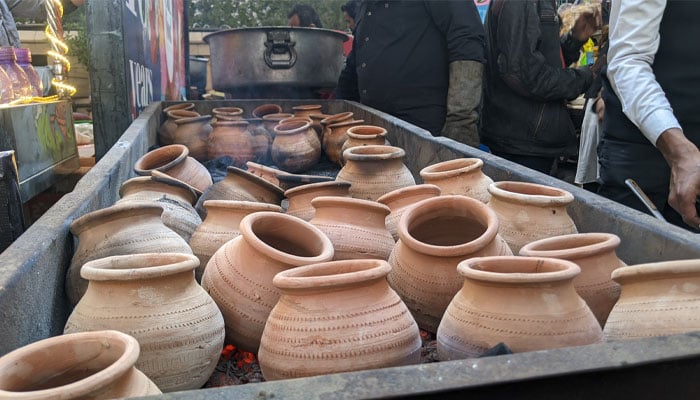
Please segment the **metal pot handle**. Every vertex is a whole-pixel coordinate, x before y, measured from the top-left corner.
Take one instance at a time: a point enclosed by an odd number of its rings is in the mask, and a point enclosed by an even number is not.
[[[267,31],[267,40],[265,44],[266,49],[264,55],[265,62],[271,69],[290,69],[296,63],[297,55],[294,47],[296,43],[290,39],[290,31]],[[279,55],[289,55],[280,59]]]

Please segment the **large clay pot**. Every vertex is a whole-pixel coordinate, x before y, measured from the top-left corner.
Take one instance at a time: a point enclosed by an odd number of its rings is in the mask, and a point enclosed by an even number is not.
[[[391,211],[385,220],[386,226],[395,241],[398,241],[398,224],[401,217],[407,208],[422,200],[439,196],[441,192],[440,188],[434,185],[426,184],[420,184],[395,190],[380,197],[377,202],[387,205]]]
[[[700,330],[698,315],[700,308],[700,260],[696,259],[667,261],[628,266],[616,269],[612,274],[612,279],[621,285],[621,296],[609,314],[604,330],[606,340],[613,341],[679,334]]]
[[[111,256],[158,252],[165,253],[171,252],[186,253],[191,253],[191,249],[185,240],[170,228],[166,227],[161,218],[164,209],[159,204],[141,203],[130,203],[117,205],[94,211],[80,217],[71,223],[70,228],[71,233],[78,239],[78,245],[72,257],[66,278],[66,293],[72,305],[76,305],[87,289],[87,281],[81,277],[80,272],[82,266],[89,261]]]
[[[613,234],[603,233],[579,233],[542,239],[526,244],[520,251],[520,255],[564,259],[574,262],[581,268],[581,272],[574,280],[574,285],[578,293],[586,302],[593,312],[601,326],[603,327],[612,308],[618,300],[620,293],[620,286],[612,280],[611,273],[615,270],[626,265],[616,256],[616,250],[620,243],[619,237]]]
[[[249,123],[243,119],[233,120],[220,119],[213,123],[213,129],[209,137],[208,144],[208,158],[213,160],[217,158],[226,156],[231,157],[234,166],[241,168],[245,167],[245,162],[252,161],[256,158],[255,150],[253,144],[253,138],[248,129]]]
[[[288,113],[273,113],[271,114],[267,114],[262,117],[264,126],[267,130],[272,138],[274,138],[274,128],[281,120],[295,116],[294,114]]]
[[[281,206],[266,203],[242,201],[216,200],[208,200],[203,203],[207,215],[202,224],[198,226],[189,242],[191,249],[201,262],[195,271],[197,281],[201,281],[201,277],[211,257],[222,245],[240,235],[239,224],[245,216],[258,211],[265,211],[282,212]]]
[[[149,377],[162,391],[167,392],[200,388],[208,379],[216,367],[224,342],[224,322],[220,311],[212,299],[195,281],[193,272],[199,262],[194,255],[180,253],[151,253],[109,257],[95,260],[83,265],[81,275],[90,282],[85,294],[66,321],[65,333],[111,329],[122,331],[137,339],[141,348],[141,354],[135,366]]]
[[[394,246],[394,241],[385,224],[385,219],[390,211],[388,207],[373,201],[358,199],[349,197],[321,196],[310,201],[315,210],[315,215],[309,222],[327,235],[333,244],[335,251],[334,260],[359,259],[378,259],[387,260]]]
[[[109,330],[56,336],[35,342],[10,352],[0,358],[0,400],[29,399],[105,399],[137,397],[160,394],[161,392],[150,379],[134,367],[140,353],[139,343],[136,339],[122,332]]]
[[[416,364],[420,361],[421,341],[418,327],[400,298],[387,284],[386,276],[390,269],[388,264],[381,260],[346,260],[304,266],[281,272],[274,277],[273,283],[281,292],[281,297],[271,312],[264,329],[258,355],[262,371],[266,380],[286,379],[325,374]]]
[[[208,160],[208,141],[209,135],[213,129],[211,123],[212,118],[211,115],[203,115],[195,117],[181,118],[175,120],[177,127],[173,136],[173,143],[185,145],[188,149],[190,155],[198,161],[202,162]]]
[[[336,179],[352,183],[350,193],[352,197],[369,200],[376,200],[383,195],[394,190],[409,186],[415,185],[415,180],[409,169],[404,165],[403,160],[406,151],[398,147],[379,145],[370,145],[350,148],[344,153],[343,158],[346,163],[337,174]]]
[[[115,204],[122,204],[136,202],[156,203],[164,209],[161,217],[164,224],[175,232],[188,243],[195,229],[203,222],[192,205],[196,202],[197,194],[190,188],[174,180],[167,182],[144,176],[139,176],[125,181],[120,188],[120,198]]]
[[[268,103],[264,104],[258,106],[253,109],[251,115],[255,118],[262,118],[266,115],[271,114],[282,113],[282,108],[279,104]]]
[[[166,117],[158,130],[158,140],[161,145],[166,145],[173,144],[173,138],[174,132],[177,127],[175,120],[180,118],[189,117],[195,117],[200,115],[198,112],[194,111],[194,103],[184,103],[167,107],[162,111],[165,113]]]
[[[292,106],[292,110],[295,117],[309,117],[313,114],[323,114],[322,109],[322,105],[316,104],[307,104],[303,105]]]
[[[302,185],[286,190],[285,195],[288,201],[287,214],[295,216],[309,222],[315,216],[315,209],[311,202],[314,198],[322,196],[330,196],[349,197],[349,189],[351,185],[347,182],[337,181],[330,181],[326,182],[321,182]]]
[[[227,120],[231,121],[235,120],[239,120],[243,119],[243,115],[244,111],[242,108],[236,107],[218,107],[212,109],[212,113],[216,121]]]
[[[185,145],[175,144],[158,148],[146,153],[135,162],[134,171],[139,175],[151,175],[153,169],[186,183],[200,191],[205,191],[213,182],[210,173],[200,162],[189,156],[189,150]]]
[[[272,137],[264,126],[262,118],[250,118],[246,120],[249,124],[248,129],[252,139],[252,145],[255,156],[253,161],[257,163],[266,164],[270,162],[270,150],[272,142]]]
[[[322,140],[323,130],[323,126],[321,122],[327,118],[329,117],[329,115],[318,113],[316,114],[312,114],[308,116],[311,120],[311,125],[312,127],[315,131],[320,141]]]
[[[334,163],[342,166],[342,148],[347,139],[347,133],[348,129],[364,124],[364,120],[344,120],[337,122],[332,122],[325,124],[322,139],[322,147],[324,152],[329,160]]]
[[[448,306],[437,332],[437,345],[438,355],[441,360],[451,360],[478,357],[499,343],[503,343],[515,353],[591,344],[603,341],[602,330],[595,317],[584,301],[575,290],[573,280],[580,270],[576,264],[565,260],[537,257],[496,256],[472,258],[459,262],[458,271],[464,278],[463,286]]]
[[[225,244],[214,253],[202,277],[202,287],[208,291],[221,309],[226,325],[226,342],[234,345],[245,351],[257,353],[264,326],[270,312],[279,299],[279,290],[272,285],[273,278],[277,273],[292,268],[331,260],[334,252],[332,243],[322,232],[308,222],[282,213],[268,212],[256,212],[243,218],[240,224],[241,235]]]
[[[379,126],[365,125],[355,125],[347,128],[346,135],[347,138],[344,142],[341,148],[340,155],[341,153],[340,162],[342,166],[345,162],[342,155],[347,149],[357,146],[378,145],[391,145],[387,139],[387,130]]]
[[[321,152],[321,146],[317,135],[309,123],[302,121],[290,121],[292,122],[280,123],[274,127],[275,136],[272,143],[271,152],[271,157],[276,166],[285,171],[295,173],[302,172],[317,164],[320,158]]]
[[[577,228],[568,213],[566,207],[575,199],[571,193],[562,189],[533,183],[510,181],[502,181],[491,184],[488,189],[491,197],[488,204],[496,213],[500,221],[500,234],[508,243],[514,254],[518,254],[522,246],[528,243],[539,239],[567,234],[578,233]]]
[[[453,195],[434,197],[419,201],[405,211],[399,222],[398,229],[399,240],[396,244],[389,259],[392,269],[388,277],[390,285],[397,291],[409,308],[420,327],[430,332],[436,332],[445,310],[452,299],[462,286],[462,280],[457,271],[457,266],[460,261],[473,257],[504,255],[513,255],[506,243],[498,234],[499,222],[494,212],[477,200],[462,196]]]
[[[210,187],[199,199],[195,207],[199,214],[205,217],[206,211],[203,206],[203,203],[208,200],[230,200],[260,202],[278,205],[280,205],[284,197],[284,191],[279,187],[258,176],[236,167],[230,166],[227,169],[227,174],[225,178]]]
[[[491,196],[488,191],[489,185],[494,181],[482,172],[483,160],[476,158],[458,158],[433,164],[424,168],[420,171],[420,175],[425,183],[433,184],[441,188],[442,194],[447,195],[463,195],[474,198],[488,204]]]

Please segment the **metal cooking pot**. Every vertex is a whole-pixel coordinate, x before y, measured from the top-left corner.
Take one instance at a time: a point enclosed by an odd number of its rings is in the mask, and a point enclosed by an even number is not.
[[[286,88],[330,88],[335,87],[343,64],[343,42],[348,39],[348,35],[332,30],[315,28],[281,27],[262,27],[258,28],[242,28],[218,31],[207,35],[203,39],[210,45],[210,57],[213,88],[220,91],[230,92],[243,88],[263,87]]]

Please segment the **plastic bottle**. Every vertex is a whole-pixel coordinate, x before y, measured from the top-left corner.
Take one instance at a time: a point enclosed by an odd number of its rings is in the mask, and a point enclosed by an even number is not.
[[[17,60],[17,64],[22,68],[27,76],[32,87],[32,95],[38,97],[42,97],[44,90],[42,80],[32,64],[32,59],[30,50],[27,48],[15,48],[15,52]]]
[[[12,88],[12,82],[2,66],[0,64],[0,104],[5,104],[13,100],[14,100],[14,94]]]
[[[0,64],[9,77],[12,83],[14,98],[16,100],[22,97],[27,97],[32,96],[32,89],[31,84],[25,72],[16,62],[16,55],[13,47],[0,47]]]

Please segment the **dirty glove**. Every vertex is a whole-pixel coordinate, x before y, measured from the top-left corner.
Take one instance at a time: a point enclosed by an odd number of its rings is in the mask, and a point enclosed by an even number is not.
[[[447,112],[445,124],[442,129],[441,135],[474,147],[479,146],[478,124],[482,90],[482,82],[483,64],[477,61],[461,60],[450,62],[449,67],[449,86],[447,100]]]

